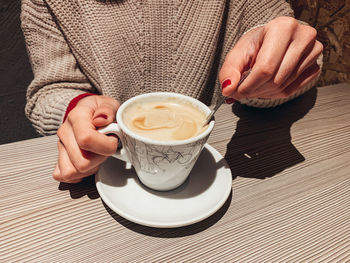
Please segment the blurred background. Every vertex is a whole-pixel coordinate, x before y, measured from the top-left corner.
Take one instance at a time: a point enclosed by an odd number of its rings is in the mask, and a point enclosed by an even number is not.
[[[33,77],[28,60],[25,48],[24,41],[20,27],[20,0],[0,0],[0,114],[0,144],[32,138],[40,136],[34,130],[24,114],[25,96],[26,89]],[[318,30],[318,39],[325,45],[324,54],[324,62],[323,71],[318,83],[318,87],[337,83],[346,82],[350,83],[350,0],[334,0],[330,1],[322,0],[288,0],[294,10],[296,18],[307,22]]]
[[[318,38],[324,45],[324,59],[323,72],[317,84],[320,86],[344,82],[350,82],[350,0],[334,0],[330,1],[322,0],[288,0],[294,11],[295,17],[308,23],[317,29],[318,33]]]

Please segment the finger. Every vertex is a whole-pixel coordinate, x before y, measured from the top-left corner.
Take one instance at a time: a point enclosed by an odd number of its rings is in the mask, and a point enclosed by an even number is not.
[[[321,71],[321,70],[318,64],[315,62],[312,66],[307,69],[292,83],[283,90],[282,93],[286,98],[287,95],[287,97],[291,95],[297,91],[303,88],[313,80],[317,77],[318,77]]]
[[[117,107],[114,107],[108,103],[104,103],[98,107],[95,111],[93,117],[93,125],[96,127],[102,127],[107,125],[115,121]]]
[[[291,82],[288,86],[284,86],[284,89],[276,89],[275,92],[265,93],[258,96],[261,98],[276,99],[287,98],[291,95],[304,87],[308,84],[320,74],[320,68],[316,62],[314,62],[314,64],[303,72],[298,78]]]
[[[315,41],[314,37],[317,36],[315,32],[315,35],[309,36],[309,42],[305,41],[305,37],[303,38],[298,38],[298,41],[293,41],[286,53],[286,55],[283,60],[279,69],[273,81],[273,83],[275,86],[283,88],[293,82],[303,71],[314,63],[323,51],[323,45],[319,41]],[[313,30],[316,32],[315,30],[311,28]],[[289,81],[289,83],[285,82]]]
[[[97,131],[95,126],[93,123],[93,115],[87,111],[72,111],[69,117],[69,121],[76,141],[78,145],[78,148],[100,155],[108,156],[112,155],[115,151],[118,145],[118,141],[115,137],[111,136],[107,136]]]
[[[256,97],[267,89],[272,91],[274,87],[263,85],[272,79],[279,68],[287,50],[291,42],[292,34],[293,31],[297,25],[297,23],[289,19],[287,20],[283,20],[279,23],[285,23],[285,30],[281,31],[279,27],[268,27],[265,34],[262,45],[257,55],[256,60],[251,73],[242,85],[237,89],[238,96],[246,98]]]
[[[53,172],[53,178],[56,180],[58,180],[60,176],[60,170],[58,164],[59,163],[57,163]]]
[[[323,46],[320,42],[316,41],[313,45],[311,51],[306,51],[310,53],[304,55],[298,63],[299,65],[293,65],[289,66],[294,68],[290,74],[289,72],[288,78],[284,81],[285,76],[281,77],[276,77],[265,84],[267,86],[276,87],[273,89],[266,89],[259,93],[259,97],[264,98],[281,98],[281,92],[288,86],[296,80],[306,69],[316,63],[319,56],[322,52]],[[297,57],[297,54],[294,54],[294,57]],[[285,70],[279,69],[279,72]],[[290,51],[288,49],[287,53]]]
[[[219,79],[221,86],[223,90],[222,92],[224,96],[228,96],[233,94],[241,77],[242,73],[250,69],[254,62],[256,57],[257,51],[261,45],[262,39],[262,28],[257,28],[259,29],[253,30],[256,32],[251,32],[239,40],[233,48],[227,55],[224,62],[222,67],[219,73]]]
[[[318,58],[321,54],[323,50],[323,46],[319,41],[315,41],[315,42],[311,51],[308,55],[303,58],[299,64],[300,64],[291,76],[287,80],[285,84],[285,86],[289,84],[292,82],[308,68],[316,63],[316,62]]]
[[[320,55],[321,54],[323,49],[323,45],[318,41],[316,41],[310,53],[303,58],[296,67],[293,71],[283,83],[281,83],[279,87],[276,90],[278,95],[278,90],[283,90],[294,82],[304,71],[318,63],[317,62],[317,60]],[[272,82],[271,85],[273,85]]]
[[[273,80],[274,84],[279,87],[285,82],[292,73],[297,66],[304,60],[309,57],[308,55],[312,50],[315,44],[316,33],[310,34],[310,37],[307,33],[307,36],[302,35],[299,37],[294,37],[297,39],[292,41],[287,50],[280,66]],[[310,31],[316,32],[316,30],[310,27]]]
[[[57,181],[70,183],[77,182],[81,181],[82,175],[80,175],[72,164],[62,143],[59,140],[58,144],[58,148],[59,154],[58,159],[58,163],[55,170],[53,177]]]
[[[241,72],[243,72],[245,67],[245,65],[249,60],[246,56],[242,57],[244,58],[238,57],[237,50],[233,48],[226,58],[224,63],[219,73],[219,80],[221,84],[222,92],[223,96],[228,96],[232,94],[238,83],[241,77]]]
[[[295,19],[285,18],[287,17],[280,17],[277,25],[276,22],[266,25],[264,31],[265,33],[261,47],[256,57],[256,61],[252,69],[252,72],[245,82],[237,89],[237,96],[248,98],[257,97],[262,92],[267,92],[274,89],[274,87],[263,85],[273,78],[279,68],[285,54],[292,40],[293,34],[298,25]]]
[[[103,114],[100,114],[95,117],[94,116],[92,122],[93,124],[96,128],[101,127],[107,126],[107,125],[112,122],[109,119],[107,115]]]
[[[60,172],[58,176],[55,179],[62,182],[72,183],[76,183],[81,181],[82,179],[83,178],[91,175],[97,172],[99,166],[95,167],[84,173],[81,173],[77,171],[70,161],[66,150],[61,142],[58,142],[59,156],[58,165],[57,163],[57,168]]]
[[[96,154],[92,152],[90,152],[80,149],[72,130],[72,127],[68,125],[64,125],[58,130],[57,134],[60,139],[61,146],[60,147],[64,146],[64,151],[67,155],[71,163],[74,167],[76,171],[83,174],[102,163],[106,158],[105,156]]]
[[[78,179],[69,181],[63,180],[65,179],[61,177],[61,174],[57,164],[53,174],[53,178],[57,181],[67,183],[78,183],[82,180],[80,179]]]

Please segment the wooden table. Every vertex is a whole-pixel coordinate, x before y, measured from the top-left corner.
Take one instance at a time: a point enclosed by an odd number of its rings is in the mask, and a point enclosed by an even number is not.
[[[192,262],[268,262],[350,262],[350,84],[340,84],[311,90],[302,97],[273,109],[253,109],[237,104],[233,106],[224,105],[216,116],[216,127],[209,141],[226,159],[230,165],[233,175],[232,194],[222,208],[210,218],[190,226],[172,229],[159,229],[141,226],[128,221],[111,211],[100,199],[92,177],[77,185],[60,184],[50,177],[57,157],[56,136],[33,139],[0,146],[0,262],[32,261],[39,262],[142,262],[175,262],[179,261]]]

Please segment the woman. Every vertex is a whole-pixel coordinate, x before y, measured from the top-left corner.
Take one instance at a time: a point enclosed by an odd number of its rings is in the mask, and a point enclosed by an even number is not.
[[[96,172],[99,166],[117,147],[117,139],[100,134],[95,129],[113,122],[120,103],[137,94],[155,91],[171,91],[186,94],[209,104],[223,95],[229,97],[227,104],[236,101],[258,107],[269,107],[278,105],[299,95],[308,90],[321,71],[316,59],[322,54],[322,45],[316,39],[316,30],[292,18],[292,11],[286,2],[278,0],[231,1],[227,0],[204,1],[126,0],[84,0],[66,1],[44,0],[22,0],[22,26],[35,78],[28,88],[26,114],[39,133],[46,134],[58,133],[59,158],[53,176],[56,180],[74,183]],[[250,68],[251,73],[241,86],[236,88],[242,73]]]

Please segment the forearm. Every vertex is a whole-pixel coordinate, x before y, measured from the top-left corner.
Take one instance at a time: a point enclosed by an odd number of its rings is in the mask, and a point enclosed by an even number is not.
[[[22,5],[21,24],[26,43],[28,53],[34,75],[34,79],[29,86],[27,92],[27,102],[25,110],[26,115],[32,123],[35,129],[40,133],[45,135],[55,133],[61,124],[67,106],[72,98],[80,94],[86,92],[96,92],[91,84],[80,68],[65,39],[47,8],[46,4],[42,1],[23,0]]]
[[[31,122],[33,126],[39,134],[46,135],[55,134],[59,127],[61,126],[65,112],[69,103],[72,99],[80,94],[85,93],[85,91],[76,88],[72,89],[65,87],[60,87],[58,86],[54,87],[46,86],[48,87],[43,87],[31,97],[27,96],[27,101],[25,109],[25,113],[27,117]]]

